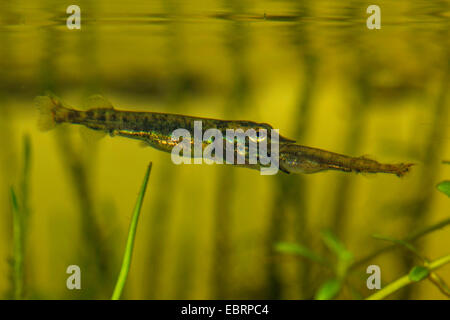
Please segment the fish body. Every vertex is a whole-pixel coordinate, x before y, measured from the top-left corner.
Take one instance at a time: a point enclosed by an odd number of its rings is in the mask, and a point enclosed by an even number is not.
[[[106,100],[99,96],[95,96],[93,107],[85,111],[79,110],[65,106],[58,98],[52,95],[36,97],[36,103],[41,112],[40,128],[44,130],[48,130],[61,123],[79,124],[91,129],[107,133],[113,136],[120,136],[140,140],[161,151],[169,152],[182,141],[173,137],[173,132],[178,129],[186,129],[191,135],[189,143],[194,149],[195,122],[200,121],[202,125],[202,137],[207,129],[218,129],[226,141],[228,129],[245,131],[252,129],[257,132],[262,129],[266,129],[267,135],[257,137],[258,143],[262,139],[267,139],[268,151],[271,142],[268,133],[272,131],[272,126],[266,123],[259,123],[251,121],[233,120],[223,120],[175,114],[151,112],[137,112],[117,110]],[[279,169],[286,173],[315,173],[328,170],[337,170],[345,172],[370,173],[388,173],[402,177],[408,172],[413,164],[408,163],[390,164],[384,164],[365,157],[352,157],[320,149],[295,144],[293,140],[279,136],[279,148],[278,161]],[[239,137],[234,137],[233,143],[239,142],[244,145],[245,163],[237,165],[253,169],[260,169],[262,164],[249,164],[249,145],[243,141],[238,141]],[[202,141],[202,152],[213,140]],[[238,152],[235,147],[234,152]]]
[[[89,109],[85,111],[79,110],[65,106],[56,96],[42,96],[36,98],[36,103],[41,112],[41,129],[46,130],[53,128],[56,124],[67,123],[83,125],[88,128],[108,133],[112,136],[120,136],[140,140],[160,151],[171,152],[174,146],[182,141],[172,138],[172,133],[178,129],[185,129],[191,134],[190,145],[194,147],[195,122],[201,122],[202,128],[201,136],[209,129],[218,129],[225,140],[227,136],[227,130],[241,130],[245,132],[252,129],[257,133],[262,129],[269,133],[272,129],[271,124],[240,120],[223,120],[190,116],[177,114],[150,112],[138,112],[118,110],[114,108],[105,100],[101,103],[103,107]],[[238,141],[239,137],[233,137],[235,142],[241,142],[245,147],[246,160],[248,160],[249,149],[245,141]],[[294,143],[294,140],[279,136],[279,143]],[[256,136],[257,143],[266,138],[269,146],[271,142],[268,134],[263,137]],[[213,141],[202,141],[202,150]],[[96,95],[95,100],[102,99]],[[224,155],[225,153],[225,142],[224,145]]]
[[[337,170],[346,172],[367,173],[387,173],[394,174],[401,177],[407,173],[413,164],[404,163],[394,164],[384,164],[365,157],[353,157],[332,152],[316,148],[309,147],[296,144],[284,144],[280,146],[280,168],[285,171],[293,173],[314,173],[327,170]]]

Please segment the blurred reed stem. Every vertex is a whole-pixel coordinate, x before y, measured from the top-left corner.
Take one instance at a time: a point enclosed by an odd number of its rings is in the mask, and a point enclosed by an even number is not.
[[[447,64],[442,76],[441,85],[432,114],[434,115],[433,119],[430,125],[431,131],[422,154],[422,166],[418,183],[419,188],[416,192],[417,196],[415,197],[413,209],[410,213],[410,218],[406,225],[406,230],[414,230],[419,228],[424,225],[436,191],[434,187],[438,178],[438,170],[445,139],[446,126],[448,126],[448,119],[449,109],[447,101],[449,92],[450,60],[447,60]],[[407,255],[402,258],[402,267],[406,270],[410,268],[412,264],[412,258]],[[402,299],[411,299],[414,287],[408,287],[403,293]],[[447,52],[450,50],[447,47]]]
[[[411,242],[417,240],[422,237],[437,230],[438,230],[450,225],[450,218],[448,218],[420,230],[404,238],[403,241]],[[385,253],[399,246],[396,244],[391,244],[375,251],[367,256],[353,263],[350,268],[353,269],[363,266],[373,259],[381,254]]]
[[[24,251],[23,238],[24,240],[23,231],[23,216],[20,211],[18,201],[14,190],[11,186],[11,196],[13,216],[13,293],[14,299],[19,300],[23,298],[23,290],[24,282],[23,271]]]
[[[168,242],[167,237],[170,226],[170,220],[173,215],[172,209],[173,199],[167,195],[167,190],[174,190],[176,187],[176,169],[170,161],[168,163],[157,168],[160,170],[159,181],[155,182],[155,185],[164,185],[164,189],[157,196],[155,193],[155,202],[149,210],[149,237],[147,251],[147,260],[152,262],[148,267],[148,269],[144,295],[150,299],[157,299],[161,297],[161,292],[165,290],[160,286],[161,280],[161,275],[165,270],[163,264],[164,260],[163,256],[168,252],[166,247]],[[165,104],[169,112],[180,112],[182,100],[186,90],[185,85],[185,66],[182,27],[175,19],[167,24],[165,30],[166,41],[164,49],[164,53],[167,58],[166,69],[170,80],[166,81],[170,85],[166,99]],[[175,281],[172,282],[174,292],[174,296],[184,297],[186,290],[186,285],[192,277],[192,265],[188,258],[190,254],[189,250],[185,250],[183,239],[180,239],[176,251],[178,260],[175,264]],[[180,3],[173,0],[162,1],[161,5],[166,15],[176,14],[180,12]],[[183,218],[190,218],[183,215]]]
[[[232,244],[231,230],[232,226],[232,207],[234,195],[232,191],[236,182],[236,171],[222,165],[217,178],[217,188],[215,194],[214,227],[213,233],[214,237],[213,241],[214,245],[212,271],[213,299],[228,299],[232,294],[229,286],[231,277],[232,265],[230,256]],[[231,68],[234,76],[232,89],[227,100],[229,101],[225,106],[225,110],[224,114],[225,118],[232,117],[239,110],[247,109],[246,101],[249,94],[249,81],[246,69],[245,59],[246,45],[249,42],[246,25],[241,21],[231,21],[224,37],[227,41],[227,48],[230,55]],[[246,3],[242,1],[230,0],[226,0],[223,5],[232,13],[240,13],[245,12]],[[233,294],[233,298],[237,298]]]
[[[15,134],[12,110],[14,109],[9,106],[9,102],[12,100],[9,93],[10,81],[15,78],[12,66],[16,62],[16,58],[13,52],[13,42],[11,38],[11,34],[3,29],[0,32],[0,68],[1,72],[0,79],[0,144],[1,148],[0,157],[0,167],[4,189],[9,191],[10,185],[14,183],[13,173],[16,172],[17,155],[11,142],[15,138]],[[8,22],[12,22],[19,17],[12,2],[3,1],[0,13],[0,21]],[[2,243],[9,243],[12,238],[14,238],[13,231],[11,227],[14,223],[12,215],[4,215],[4,224],[0,233]],[[11,196],[8,192],[4,192],[0,197],[0,203],[9,203],[11,200]],[[11,288],[14,288],[13,278],[11,278]]]
[[[343,141],[343,153],[351,155],[357,155],[363,142],[363,138],[366,136],[364,132],[366,127],[366,117],[371,103],[369,78],[371,74],[371,66],[370,61],[362,47],[355,47],[353,63],[363,66],[357,69],[355,75],[349,79],[355,89],[354,94],[349,104],[348,117],[346,124],[347,130],[346,134],[342,133]],[[331,216],[331,223],[332,229],[338,239],[344,240],[346,233],[346,224],[348,219],[349,207],[353,189],[355,181],[353,175],[346,175],[340,175],[335,187],[335,201]],[[362,15],[358,5],[355,1],[344,10],[351,19],[357,19]],[[362,34],[353,29],[345,34],[345,43],[358,43]],[[366,30],[361,29],[363,33]]]
[[[84,263],[94,265],[95,271],[90,273],[91,281],[92,285],[89,288],[93,297],[98,290],[103,290],[105,285],[109,282],[111,275],[108,253],[108,245],[104,240],[99,223],[95,215],[92,198],[92,191],[90,187],[88,169],[84,161],[80,158],[80,154],[73,149],[73,143],[65,130],[60,130],[56,136],[60,150],[64,165],[67,167],[70,178],[71,178],[79,206],[81,217],[81,228],[82,238],[85,244],[81,245]]]
[[[273,245],[282,240],[283,235],[293,231],[295,242],[306,246],[310,245],[306,210],[307,198],[307,189],[305,177],[298,175],[294,177],[279,173],[275,180],[273,206],[270,215],[268,242],[266,246],[269,259],[267,269],[268,299],[279,299],[283,297],[283,283],[282,278],[284,273],[279,260],[273,259]],[[310,33],[300,21],[292,28],[293,44],[299,51],[299,61],[303,67],[301,71],[303,75],[302,84],[298,93],[297,104],[291,126],[294,130],[294,139],[301,141],[305,138],[310,128],[311,120],[311,103],[314,92],[317,69],[317,58],[310,47]],[[312,296],[311,285],[311,265],[309,261],[299,259],[298,273],[299,291],[300,297],[307,298]],[[311,5],[309,0],[298,4],[296,9],[298,16],[307,16]],[[293,226],[282,222],[287,221],[293,221]],[[293,219],[289,219],[289,214],[293,214]],[[292,227],[294,230],[285,230]]]
[[[23,164],[20,181],[19,194],[18,198],[13,187],[10,188],[13,216],[13,275],[14,299],[19,300],[24,298],[24,272],[25,250],[25,244],[27,232],[27,227],[30,213],[29,206],[29,187],[30,173],[31,151],[31,145],[29,136],[25,135],[23,139],[23,147],[22,158]]]
[[[102,86],[102,79],[99,66],[98,49],[99,38],[98,35],[98,24],[94,23],[87,24],[82,22],[82,32],[78,32],[79,39],[78,40],[79,44],[77,47],[79,50],[80,64],[84,74],[83,78],[84,82],[83,84],[86,95],[98,94]],[[84,0],[80,0],[80,8],[92,18],[95,18],[97,15],[101,16],[100,8],[97,1]]]
[[[79,205],[81,217],[81,238],[85,242],[81,247],[82,264],[94,265],[94,271],[89,273],[87,282],[91,284],[84,292],[84,298],[94,297],[98,290],[105,290],[105,286],[110,284],[111,273],[109,267],[108,246],[101,235],[99,224],[94,213],[92,198],[92,191],[89,185],[87,168],[79,152],[74,150],[73,143],[65,129],[61,127],[56,136],[63,162],[67,169],[73,184]],[[60,56],[63,35],[67,35],[65,29],[48,28],[44,34],[44,54],[41,59],[39,76],[42,92],[49,90],[60,94],[63,83],[55,57]],[[80,62],[86,75],[83,79],[85,79],[85,91],[89,92],[96,89],[99,75],[96,71],[98,64],[95,60],[97,49],[95,35],[93,31],[94,27],[82,22],[83,33],[79,35]],[[90,2],[83,0],[80,5],[92,15],[95,16],[96,6]],[[42,0],[44,7],[52,7],[58,5],[56,0]]]

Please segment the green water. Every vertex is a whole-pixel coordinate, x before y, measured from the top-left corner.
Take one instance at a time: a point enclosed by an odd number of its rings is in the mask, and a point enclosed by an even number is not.
[[[0,223],[0,295],[11,297],[10,266],[7,262],[13,255],[10,186],[21,187],[23,135],[31,135],[30,218],[26,239],[24,296],[30,298],[110,298],[118,274],[133,204],[147,163],[153,161],[152,175],[137,232],[136,247],[124,297],[138,299],[282,298],[299,299],[314,297],[325,280],[336,278],[336,256],[321,242],[320,230],[331,230],[358,261],[385,244],[370,237],[375,233],[400,238],[449,217],[450,201],[434,187],[437,183],[450,177],[450,167],[441,162],[450,159],[450,124],[449,120],[450,6],[448,1],[211,1],[77,1],[81,11],[81,30],[66,28],[68,3],[58,1],[0,2],[0,203],[3,214]],[[207,165],[175,166],[168,155],[121,138],[106,138],[96,143],[86,143],[72,126],[46,133],[37,130],[33,98],[50,89],[70,105],[78,107],[92,94],[103,94],[116,108],[145,111],[171,112],[222,119],[243,119],[268,123],[301,144],[355,156],[367,154],[381,162],[416,162],[411,174],[403,179],[382,175],[369,176],[332,172],[309,175],[282,175],[266,178],[251,170]],[[385,283],[406,274],[415,261],[400,250],[371,259],[370,264],[380,265]],[[302,257],[277,252],[274,247],[278,242],[298,243],[333,261],[330,269]],[[431,259],[448,254],[449,232],[445,229],[419,242],[418,250]],[[351,300],[357,291],[363,298],[372,293],[365,285],[367,263],[348,276],[350,280],[337,297]],[[429,282],[397,293],[396,298],[444,298]],[[65,270],[70,263],[80,265],[84,290],[67,290]],[[368,7],[374,3],[381,8],[381,29],[367,29]],[[441,277],[449,280],[450,270],[442,268]]]

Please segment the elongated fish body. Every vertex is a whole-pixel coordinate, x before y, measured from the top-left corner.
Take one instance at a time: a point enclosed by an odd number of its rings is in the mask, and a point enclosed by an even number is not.
[[[400,177],[407,173],[413,164],[383,164],[371,159],[364,157],[352,157],[320,149],[294,144],[284,144],[280,146],[279,157],[280,168],[284,171],[295,173],[314,173],[327,170],[337,170],[346,172],[369,173],[388,173],[395,174]]]
[[[56,97],[52,95],[36,97],[36,104],[41,112],[40,126],[42,130],[48,130],[60,123],[67,123],[83,125],[88,128],[110,134],[112,136],[120,136],[140,140],[157,149],[170,153],[174,147],[180,143],[181,139],[171,137],[176,129],[185,129],[190,133],[189,144],[194,150],[195,122],[200,121],[202,125],[201,138],[207,129],[216,129],[220,131],[224,140],[223,147],[223,158],[226,153],[225,147],[227,142],[232,142],[234,146],[234,156],[238,153],[244,154],[245,162],[236,166],[257,169],[264,167],[259,161],[255,164],[249,162],[249,144],[244,141],[238,141],[241,137],[234,136],[232,141],[227,141],[227,129],[246,131],[252,129],[258,132],[262,129],[266,129],[267,135],[256,136],[256,142],[263,142],[266,138],[267,150],[271,150],[270,141],[272,126],[266,123],[260,123],[249,121],[223,120],[188,116],[184,115],[152,112],[133,112],[114,109],[108,101],[97,95],[93,100],[93,107],[85,111],[77,110],[66,106]],[[320,149],[294,144],[295,141],[279,136],[279,148],[278,161],[279,169],[286,173],[314,173],[329,170],[337,170],[347,172],[376,173],[385,173],[394,174],[401,177],[407,173],[413,164],[383,164],[365,157],[352,157]],[[202,138],[202,154],[206,147],[213,142],[212,138],[204,142]],[[238,143],[244,146],[243,151],[236,148]],[[196,154],[191,151],[191,156]]]
[[[266,139],[270,150],[270,133],[273,127],[268,124],[249,121],[224,120],[196,117],[177,114],[150,112],[139,112],[125,111],[114,109],[105,99],[101,104],[105,107],[91,109],[84,111],[78,110],[64,106],[60,100],[53,96],[43,96],[37,98],[36,102],[41,111],[41,129],[46,130],[53,128],[56,124],[63,123],[79,124],[94,130],[99,130],[108,133],[112,136],[121,136],[140,140],[161,151],[171,152],[174,146],[178,144],[180,140],[172,138],[172,133],[178,129],[186,129],[191,135],[190,143],[193,149],[195,135],[194,126],[196,121],[200,121],[202,125],[202,137],[207,129],[216,129],[220,131],[225,141],[227,134],[227,129],[246,131],[252,129],[256,131],[263,129],[267,130],[267,135],[263,138],[257,137],[256,141],[261,143],[261,139]],[[235,142],[241,142],[245,147],[245,157],[248,162],[248,145],[243,141],[237,141],[238,137],[234,137]],[[295,142],[292,140],[279,136],[279,142]],[[213,141],[202,141],[202,150]],[[225,156],[225,143],[223,143],[224,148],[223,152]]]

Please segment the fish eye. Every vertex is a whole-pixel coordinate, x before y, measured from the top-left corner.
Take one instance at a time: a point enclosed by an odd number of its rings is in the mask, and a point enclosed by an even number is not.
[[[256,141],[260,141],[264,140],[267,136],[267,132],[263,132],[260,130],[267,130],[267,129],[263,127],[259,127],[256,131]]]

